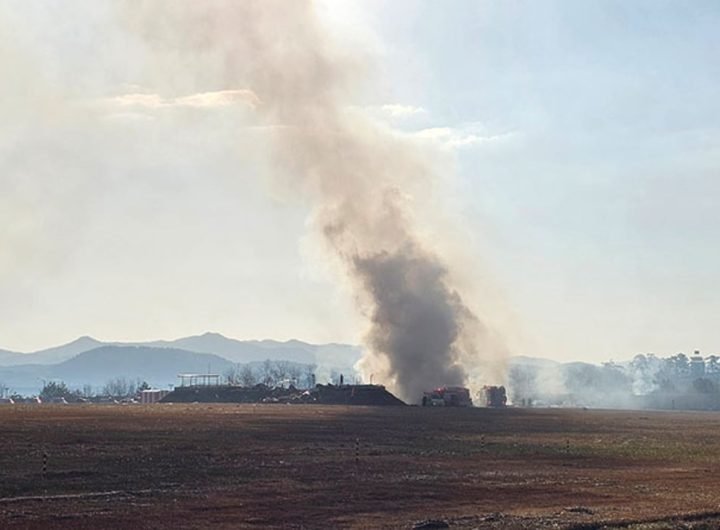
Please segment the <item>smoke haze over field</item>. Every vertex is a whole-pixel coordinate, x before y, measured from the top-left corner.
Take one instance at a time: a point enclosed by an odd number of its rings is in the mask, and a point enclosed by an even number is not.
[[[365,342],[369,351],[359,365],[366,378],[386,384],[406,401],[417,401],[424,390],[442,385],[468,384],[467,361],[473,368],[482,357],[500,365],[504,361],[498,350],[491,350],[482,325],[453,284],[452,266],[418,230],[413,209],[414,194],[433,183],[435,169],[420,146],[352,111],[353,96],[367,70],[363,60],[333,42],[321,26],[312,2],[219,2],[203,3],[147,2],[141,26],[146,38],[160,46],[180,46],[181,40],[200,44],[212,53],[217,53],[230,78],[254,94],[258,118],[267,129],[272,146],[270,156],[281,179],[312,202],[314,223],[333,256],[337,256],[354,290],[358,304],[370,323]]]
[[[395,380],[411,365],[428,384],[467,380],[475,387],[504,380],[503,351],[555,360],[596,362],[631,358],[636,352],[718,351],[716,324],[720,301],[714,294],[720,260],[717,244],[720,145],[717,50],[720,45],[720,7],[709,0],[699,0],[690,7],[654,2],[466,2],[351,0],[284,1],[3,0],[0,4],[0,66],[9,73],[0,85],[0,334],[3,348],[31,352],[87,334],[107,340],[142,341],[214,330],[234,337],[367,345],[372,351],[359,366],[366,378],[389,383],[415,401],[419,382]]]

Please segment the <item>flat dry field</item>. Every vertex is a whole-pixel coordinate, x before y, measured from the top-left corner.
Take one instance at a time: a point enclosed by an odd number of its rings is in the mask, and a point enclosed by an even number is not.
[[[548,410],[427,409],[411,407],[377,407],[173,404],[116,406],[0,406],[0,528],[411,528],[420,521],[441,520],[452,528],[717,528],[720,515],[720,414],[705,413]],[[43,453],[47,453],[47,471],[43,474]]]

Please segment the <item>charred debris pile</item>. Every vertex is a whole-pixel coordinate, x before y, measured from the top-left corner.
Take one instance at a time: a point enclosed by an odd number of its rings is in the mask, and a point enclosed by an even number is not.
[[[166,403],[191,403],[195,402],[210,403],[264,403],[354,405],[377,406],[404,406],[405,403],[392,394],[383,385],[318,385],[314,388],[305,390],[294,388],[270,387],[263,384],[259,384],[251,387],[245,387],[229,385],[209,386],[185,386],[177,387],[161,400]]]

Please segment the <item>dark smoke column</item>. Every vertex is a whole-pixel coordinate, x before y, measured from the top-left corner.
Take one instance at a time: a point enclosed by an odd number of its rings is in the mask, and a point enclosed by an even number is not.
[[[384,358],[387,367],[384,376],[399,395],[411,403],[420,401],[423,391],[443,385],[465,385],[466,375],[461,363],[460,354],[455,345],[465,317],[471,315],[457,293],[451,291],[445,283],[447,272],[437,260],[408,243],[395,254],[383,253],[355,258],[354,263],[355,272],[372,300],[371,326],[367,339],[372,354]]]
[[[359,365],[367,381],[371,373],[406,402],[419,403],[423,391],[442,385],[468,385],[467,365],[476,366],[478,339],[485,329],[452,286],[450,268],[439,257],[439,252],[417,229],[415,205],[417,194],[426,193],[436,185],[435,167],[416,142],[374,122],[352,108],[352,93],[361,83],[362,68],[327,37],[310,4],[281,2],[273,17],[282,42],[263,43],[269,47],[257,51],[265,59],[251,86],[262,102],[259,109],[274,125],[272,158],[293,189],[298,187],[314,206],[314,220],[329,252],[339,259],[355,292],[360,312],[367,317],[369,325],[365,342],[367,353]]]

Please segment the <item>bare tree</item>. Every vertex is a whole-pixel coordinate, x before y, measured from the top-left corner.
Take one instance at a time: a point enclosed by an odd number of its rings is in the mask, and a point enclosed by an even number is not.
[[[275,382],[275,371],[273,362],[268,359],[266,359],[263,363],[261,370],[261,382],[268,386],[272,386]]]
[[[135,394],[137,386],[136,382],[129,381],[123,377],[118,377],[108,381],[103,390],[103,394],[113,397],[127,397]]]
[[[9,392],[9,388],[5,383],[0,381],[0,398],[4,398]]]
[[[720,369],[720,358],[716,355],[710,355],[707,359],[707,369],[709,373],[717,373]]]
[[[249,364],[246,364],[241,367],[239,374],[239,381],[242,386],[247,387],[251,387],[257,384],[257,379],[254,372]]]
[[[280,385],[284,384],[287,380],[289,376],[289,372],[292,365],[289,361],[275,361],[273,369],[273,374],[276,385]]]
[[[292,385],[296,387],[299,386],[302,373],[302,370],[300,365],[293,363],[291,363],[288,368],[288,377]]]
[[[224,374],[227,380],[228,384],[235,385],[240,383],[240,373],[239,364],[234,364],[226,370]]]
[[[307,388],[314,388],[316,381],[315,371],[317,367],[315,364],[309,364],[305,366],[305,371],[304,376],[305,380],[305,384]]]

